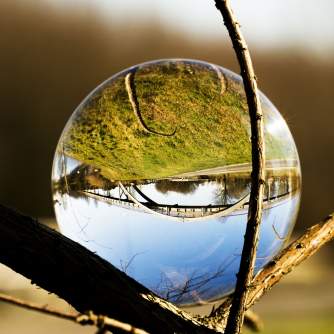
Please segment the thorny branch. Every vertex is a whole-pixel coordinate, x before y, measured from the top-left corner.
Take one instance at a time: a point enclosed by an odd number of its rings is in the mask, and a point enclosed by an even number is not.
[[[244,318],[245,305],[253,276],[259,232],[262,214],[262,204],[265,180],[265,154],[263,124],[263,117],[260,100],[257,88],[257,82],[252,63],[251,57],[245,40],[241,32],[240,27],[232,11],[229,0],[215,0],[216,6],[221,13],[228,31],[239,63],[244,84],[248,107],[251,125],[252,165],[251,188],[247,227],[244,239],[244,243],[234,296],[229,316],[226,327],[226,334],[235,334],[240,333]]]

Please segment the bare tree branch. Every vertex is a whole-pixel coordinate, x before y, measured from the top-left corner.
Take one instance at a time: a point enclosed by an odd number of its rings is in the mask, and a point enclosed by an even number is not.
[[[17,306],[21,307],[28,310],[36,311],[59,318],[67,320],[71,320],[75,319],[78,314],[76,315],[72,313],[68,313],[57,310],[50,307],[46,305],[42,306],[34,303],[25,301],[18,298],[1,293],[0,294],[0,301],[3,302]]]
[[[245,309],[247,310],[265,294],[269,290],[297,266],[315,253],[326,243],[334,239],[334,214],[327,217],[324,221],[310,228],[299,238],[283,250],[274,260],[267,264],[257,276],[253,279],[251,286],[245,305]],[[207,320],[213,326],[216,322],[220,326],[225,323],[232,303],[232,296],[225,300],[223,304],[211,313]]]
[[[23,275],[39,286],[50,292],[54,293],[67,301],[81,313],[91,310],[96,314],[101,314],[132,325],[152,333],[214,333],[214,331],[207,328],[188,314],[158,297],[149,290],[107,262],[72,240],[28,217],[0,205],[0,262],[4,264]]]
[[[49,315],[55,317],[71,321],[81,325],[93,325],[98,327],[102,327],[106,330],[116,330],[122,333],[148,334],[148,332],[137,328],[130,325],[108,317],[95,315],[93,312],[89,312],[86,314],[77,314],[60,311],[52,308],[46,305],[40,305],[30,302],[25,301],[18,298],[0,293],[0,301],[24,308],[30,310]]]
[[[91,311],[86,314],[74,314],[64,313],[47,307],[25,302],[0,294],[0,300],[82,324],[90,324],[99,327],[98,333],[104,333],[111,328],[115,329],[115,333],[128,332],[143,334],[147,332],[126,323],[132,323],[153,333],[195,333],[202,334],[218,333],[234,334],[240,332],[244,318],[250,321],[255,330],[260,328],[259,320],[253,314],[244,312],[250,307],[267,291],[296,266],[314,253],[323,245],[334,238],[334,218],[330,215],[325,222],[311,228],[300,238],[284,250],[257,275],[252,281],[259,229],[259,225],[261,221],[263,192],[265,178],[264,163],[265,159],[263,133],[263,118],[257,88],[257,84],[249,52],[238,23],[235,19],[228,0],[215,0],[216,6],[221,13],[231,38],[241,69],[251,122],[252,139],[252,184],[247,227],[236,289],[233,297],[227,298],[223,304],[208,317],[194,317],[163,300],[110,264],[76,243],[32,219],[0,205],[0,261],[30,279],[41,287],[62,297],[81,312]],[[135,112],[136,103],[131,86],[131,76],[126,77],[126,86]],[[114,320],[108,316],[116,317],[121,320]],[[95,314],[107,314],[102,316]]]
[[[229,0],[215,0],[216,6],[221,13],[228,31],[239,63],[244,84],[251,124],[252,162],[252,169],[250,201],[248,215],[248,219],[240,265],[234,296],[226,328],[226,334],[240,333],[244,318],[245,305],[253,276],[258,240],[259,230],[262,214],[262,203],[265,180],[265,155],[263,125],[263,118],[260,100],[257,88],[257,83],[249,51],[245,40],[241,32],[239,24],[236,20],[232,11]]]
[[[64,312],[53,308],[47,305],[41,305],[23,300],[6,294],[0,293],[0,302],[3,302],[17,306],[25,309],[34,311],[59,318],[61,319],[68,320],[75,322],[81,325],[93,325],[98,326],[103,322],[103,328],[108,330],[115,329],[121,332],[128,332],[138,334],[147,334],[147,332],[141,329],[136,328],[130,325],[108,317],[95,315],[92,311],[86,312],[86,314],[78,313],[74,313]],[[262,326],[262,322],[257,314],[251,311],[247,311],[245,314],[245,321],[244,325],[253,331],[257,332],[261,330]]]
[[[231,304],[232,298],[228,298],[223,304],[208,317],[194,317],[158,297],[122,272],[83,247],[29,217],[21,215],[14,211],[0,205],[0,262],[25,276],[46,290],[55,293],[65,300],[82,313],[92,309],[93,314],[102,314],[122,322],[128,323],[152,333],[223,333]],[[301,237],[284,250],[258,274],[252,283],[252,287],[247,299],[246,308],[250,307],[268,290],[296,266],[317,251],[324,244],[334,238],[334,216],[329,216],[325,222],[311,228]]]

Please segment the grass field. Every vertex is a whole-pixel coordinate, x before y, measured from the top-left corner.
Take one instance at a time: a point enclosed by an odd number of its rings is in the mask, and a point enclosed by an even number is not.
[[[125,72],[98,89],[77,111],[72,119],[72,123],[63,137],[65,153],[73,158],[100,168],[103,175],[112,180],[155,179],[198,170],[231,164],[249,162],[251,153],[247,105],[240,86],[225,76],[225,84],[227,88],[223,93],[221,80],[212,66],[185,62],[146,65],[137,69],[134,75],[135,92],[143,121],[153,131],[166,134],[176,132],[171,136],[161,136],[144,130],[132,107],[125,85]],[[287,143],[267,134],[266,139],[268,158],[275,159],[287,154]],[[273,116],[267,113],[267,118]]]

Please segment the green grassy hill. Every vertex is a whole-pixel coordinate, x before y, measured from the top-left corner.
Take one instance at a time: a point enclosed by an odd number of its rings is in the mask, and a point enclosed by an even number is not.
[[[134,87],[133,92],[136,96],[141,117],[146,126],[153,131],[165,134],[175,133],[169,137],[145,131],[130,102],[125,83],[125,77],[127,73],[123,73],[102,86],[77,111],[72,119],[72,124],[62,138],[66,154],[78,160],[99,167],[103,175],[112,180],[152,179],[163,178],[182,173],[231,164],[249,162],[251,154],[247,105],[241,88],[226,75],[222,83],[217,72],[211,65],[197,64],[189,62],[165,62],[138,67],[134,74]],[[268,158],[281,158],[285,153],[285,144],[269,135],[266,136]]]

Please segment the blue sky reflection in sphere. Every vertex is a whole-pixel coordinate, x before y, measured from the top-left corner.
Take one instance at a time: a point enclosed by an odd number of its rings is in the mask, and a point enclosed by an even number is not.
[[[53,166],[53,188],[56,217],[62,233],[92,250],[161,296],[179,305],[199,304],[218,300],[233,291],[240,260],[247,215],[250,186],[251,158],[250,127],[246,101],[240,77],[217,65],[191,60],[173,59],[145,63],[120,72],[95,89],[77,108],[68,122],[58,143]],[[277,110],[265,96],[261,94],[265,125],[266,163],[266,181],[263,218],[256,267],[257,271],[267,263],[282,249],[292,230],[299,207],[301,178],[298,154],[291,134],[285,122]]]

